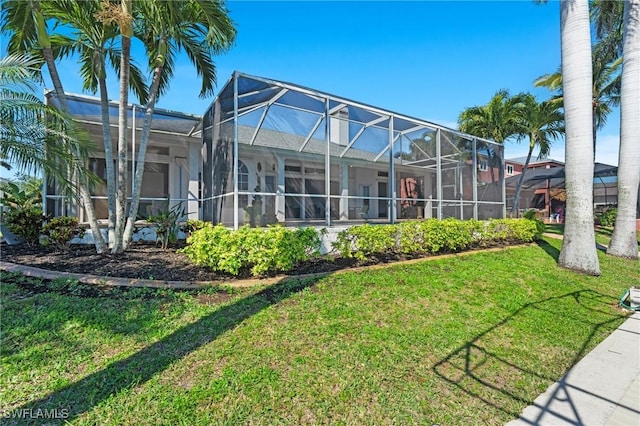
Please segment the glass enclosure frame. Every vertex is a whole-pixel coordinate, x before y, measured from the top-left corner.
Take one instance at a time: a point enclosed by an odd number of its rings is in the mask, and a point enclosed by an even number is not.
[[[261,226],[269,224],[335,226],[361,222],[393,223],[405,219],[435,218],[484,219],[505,217],[504,147],[500,144],[426,121],[293,84],[249,75],[235,71],[204,115],[202,129],[203,155],[203,219],[238,229],[241,225]],[[237,173],[239,165],[243,165],[242,174]]]

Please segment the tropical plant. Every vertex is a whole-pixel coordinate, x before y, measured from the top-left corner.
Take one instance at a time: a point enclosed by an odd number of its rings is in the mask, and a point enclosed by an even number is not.
[[[175,204],[169,208],[170,199],[167,199],[166,208],[154,215],[149,216],[147,219],[148,222],[154,225],[156,236],[156,241],[161,244],[162,249],[166,250],[170,243],[175,243],[180,228],[179,221],[185,214],[184,206],[180,203]]]
[[[80,73],[83,80],[83,89],[95,93],[99,90],[101,105],[101,115],[103,135],[103,144],[105,156],[106,186],[108,209],[108,230],[109,240],[113,242],[115,234],[116,200],[116,185],[110,124],[109,101],[106,79],[107,63],[120,75],[121,65],[121,50],[117,47],[115,40],[118,34],[118,28],[108,19],[102,19],[103,16],[120,16],[112,13],[112,8],[99,0],[78,2],[74,0],[58,0],[48,2],[49,15],[57,20],[71,34],[57,34],[55,39],[62,56],[78,52],[81,65]],[[131,63],[129,73],[129,86],[143,104],[147,99],[147,90],[142,72],[135,63]],[[126,188],[126,177],[118,176],[124,180]],[[98,21],[103,25],[96,25],[97,17]]]
[[[614,107],[620,104],[620,74],[622,59],[618,58],[611,61],[609,56],[599,53],[599,50],[595,49],[592,58],[592,76],[593,78],[591,103],[592,107],[592,122],[590,126],[592,130],[594,159],[595,159],[597,132],[605,126],[608,116]],[[545,87],[552,91],[558,92],[552,101],[561,107],[564,102],[562,73],[559,69],[556,73],[543,75],[534,81],[535,87]]]
[[[502,144],[508,139],[518,134],[520,111],[522,104],[523,95],[510,96],[508,91],[503,89],[497,92],[486,105],[467,108],[460,115],[458,119],[459,129],[463,132],[484,138],[489,139]]]
[[[146,105],[136,169],[130,206],[122,241],[116,239],[115,248],[126,249],[130,243],[138,208],[143,175],[145,158],[156,100],[168,90],[169,82],[174,73],[175,58],[180,50],[184,50],[202,78],[200,96],[204,97],[213,93],[216,77],[215,66],[212,56],[228,49],[234,41],[236,32],[223,3],[219,1],[206,1],[190,0],[178,2],[161,2],[147,1],[135,3],[135,34],[144,44],[148,54],[149,64],[152,69],[152,78],[149,90],[149,98]]]
[[[59,249],[65,251],[69,250],[72,239],[76,237],[82,238],[86,230],[79,223],[79,219],[76,217],[61,216],[50,219],[46,222],[42,228],[43,240],[43,245],[53,245]]]
[[[591,51],[589,13],[587,0],[562,0],[561,5],[561,41],[562,73],[566,131],[565,150],[565,177],[567,198],[565,228],[562,249],[558,260],[560,266],[592,275],[600,275],[599,263],[594,242],[595,238],[593,227],[593,178],[594,166],[593,159],[592,108],[590,107],[592,98]]]
[[[597,41],[594,49],[598,56],[608,57],[612,61],[622,56],[623,48],[623,29],[624,1],[600,0],[590,0],[590,18],[595,29],[595,34]]]
[[[526,172],[535,147],[539,147],[538,159],[545,158],[549,154],[552,141],[556,139],[564,133],[564,115],[557,103],[550,101],[546,101],[539,103],[532,95],[528,94],[522,97],[522,108],[520,108],[520,126],[518,140],[528,138],[529,142],[529,148],[523,169],[518,182],[511,211],[512,214],[516,212],[518,208],[520,195]]]
[[[55,61],[55,53],[47,25],[48,15],[42,9],[40,0],[30,0],[29,2],[15,1],[10,1],[3,4],[3,23],[1,29],[3,33],[11,33],[8,46],[10,52],[39,52],[44,60],[54,87],[57,102],[64,113],[71,115]],[[67,171],[72,182],[78,182],[77,189],[83,204],[94,238],[97,253],[105,252],[106,247],[95,216],[95,212],[90,194],[89,183],[84,177],[78,167],[74,167]],[[84,164],[86,157],[78,150],[70,150],[76,164]]]
[[[621,129],[618,174],[618,213],[611,241],[607,253],[612,255],[638,259],[638,244],[635,231],[638,197],[638,188],[640,184],[640,118],[640,37],[638,33],[640,29],[640,0],[629,0],[625,1],[624,40],[621,103]]]
[[[92,146],[87,134],[72,120],[71,116],[52,106],[46,105],[32,93],[40,81],[39,70],[42,62],[33,56],[21,54],[12,54],[0,60],[0,138],[3,142],[0,146],[0,157],[7,168],[11,165],[24,172],[33,173],[44,171],[46,175],[57,179],[64,193],[72,195],[76,187],[74,180],[70,178],[68,170],[73,170],[77,175],[87,179],[90,175],[84,166],[84,160],[89,156]]]

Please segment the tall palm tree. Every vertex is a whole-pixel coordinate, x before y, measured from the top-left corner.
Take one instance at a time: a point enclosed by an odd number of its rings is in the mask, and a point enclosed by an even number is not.
[[[175,57],[179,51],[184,50],[200,76],[202,82],[200,96],[204,97],[213,93],[216,80],[216,71],[212,56],[228,49],[234,41],[236,32],[222,1],[189,0],[178,2],[164,2],[146,1],[136,2],[135,34],[145,45],[149,58],[149,63],[152,70],[152,79],[149,91],[149,97],[146,107],[138,155],[138,165],[135,176],[130,207],[121,247],[123,251],[130,243],[139,204],[146,150],[149,138],[154,108],[158,97],[166,92],[174,72]]]
[[[592,122],[591,126],[592,130],[594,159],[595,159],[597,130],[601,129],[605,126],[608,116],[611,112],[613,107],[619,105],[620,99],[620,73],[622,60],[618,57],[611,61],[610,56],[606,55],[604,51],[598,51],[594,50],[592,57],[592,74],[593,78],[591,103],[592,107]],[[559,69],[556,73],[543,75],[534,81],[534,86],[539,87],[545,87],[552,91],[557,91],[558,94],[552,100],[561,106],[564,102],[562,84],[562,73]]]
[[[25,51],[30,52],[39,52],[44,59],[55,90],[56,97],[61,109],[69,115],[69,108],[55,61],[55,56],[47,24],[47,15],[42,9],[40,0],[31,0],[27,1],[10,1],[5,3],[3,8],[2,33],[12,33],[9,42],[9,52]],[[92,231],[97,252],[102,254],[107,248],[97,222],[88,184],[85,180],[81,179],[78,183],[78,191],[82,200],[90,227]],[[76,158],[81,160],[81,152],[75,152]],[[75,180],[78,176],[72,176]],[[75,173],[76,169],[71,171]]]
[[[83,88],[93,93],[99,91],[101,103],[101,115],[103,134],[103,143],[105,155],[106,184],[108,204],[108,230],[109,240],[112,244],[115,240],[116,216],[116,179],[114,167],[109,107],[109,100],[106,81],[107,71],[107,63],[120,74],[121,68],[121,52],[115,42],[119,29],[113,24],[111,19],[100,19],[101,24],[96,25],[96,19],[105,15],[114,16],[111,8],[103,9],[104,3],[99,0],[91,0],[80,3],[74,0],[57,0],[49,3],[51,7],[50,15],[60,23],[71,28],[73,32],[69,35],[58,35],[57,40],[60,45],[60,50],[64,54],[78,53],[81,66],[80,74],[83,80]],[[147,90],[142,72],[135,64],[130,63],[129,84],[131,89],[143,104],[147,101]],[[126,177],[119,176],[126,189]],[[125,191],[121,198],[127,195]]]
[[[532,155],[535,148],[539,148],[538,158],[544,158],[549,154],[552,142],[554,140],[561,136],[564,131],[564,116],[559,105],[555,102],[551,101],[546,101],[538,103],[532,95],[528,94],[522,97],[522,102],[523,106],[520,110],[520,127],[518,140],[525,138],[529,138],[529,148],[526,160],[516,188],[511,214],[517,212],[521,190],[526,172]]]
[[[46,105],[33,94],[40,77],[41,60],[27,55],[10,55],[0,60],[0,159],[27,173],[44,171],[47,176],[56,178],[66,194],[73,195],[77,188],[74,180],[70,179],[68,170],[73,170],[84,179],[91,176],[84,167],[92,146],[87,134],[74,122],[70,116],[52,106]]]
[[[638,200],[638,188],[640,184],[640,53],[640,0],[625,0],[622,83],[621,102],[621,130],[618,175],[618,214],[611,242],[607,254],[638,259],[638,246],[635,229],[637,204]]]
[[[563,92],[564,98],[566,145],[565,149],[566,215],[563,243],[559,258],[559,266],[592,275],[600,275],[599,263],[594,242],[595,238],[593,227],[593,179],[594,165],[593,160],[592,110],[590,106],[592,98],[591,51],[589,12],[587,0],[561,0],[561,45]]]

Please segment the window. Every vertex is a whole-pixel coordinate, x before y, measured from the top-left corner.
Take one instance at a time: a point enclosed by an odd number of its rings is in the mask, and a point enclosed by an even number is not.
[[[248,191],[249,187],[248,182],[248,177],[249,175],[247,166],[241,161],[238,161],[238,191]],[[248,205],[248,195],[239,195],[239,206],[243,207]]]
[[[479,159],[478,162],[478,169],[481,171],[487,171],[488,169],[488,161],[485,159]]]
[[[509,175],[513,175],[514,173],[514,166],[512,165],[506,165],[506,174]]]

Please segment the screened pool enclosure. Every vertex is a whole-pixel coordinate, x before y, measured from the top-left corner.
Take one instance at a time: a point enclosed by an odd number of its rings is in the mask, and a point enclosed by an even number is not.
[[[205,113],[202,124],[203,150],[201,215],[203,219],[235,228],[247,223],[256,226],[278,223],[293,225],[303,224],[327,226],[364,222],[394,222],[405,219],[432,218],[488,219],[505,216],[504,158],[502,145],[432,123],[296,85],[235,72]]]

